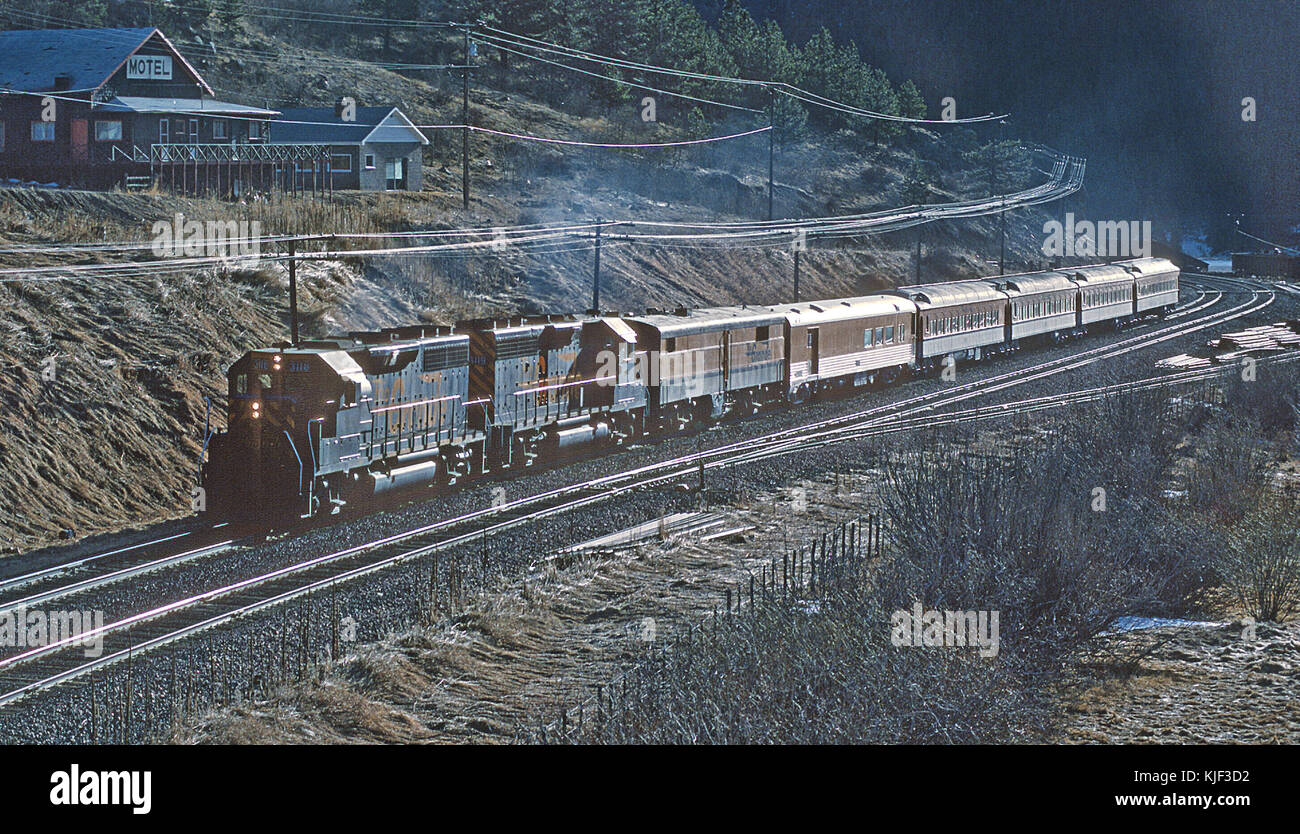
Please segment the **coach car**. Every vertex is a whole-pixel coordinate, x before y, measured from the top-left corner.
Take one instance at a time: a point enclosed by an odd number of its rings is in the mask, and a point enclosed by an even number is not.
[[[683,428],[699,418],[719,417],[734,409],[752,411],[781,397],[785,378],[784,317],[766,308],[723,307],[697,310],[681,309],[673,314],[657,314],[626,318],[650,360],[646,382],[651,424],[669,428]]]
[[[990,284],[1008,295],[1009,330],[1008,338],[1013,345],[1024,339],[1054,337],[1073,331],[1077,326],[1077,308],[1078,286],[1065,275],[1057,272],[1041,272],[1008,276],[989,280]]]
[[[1124,263],[1123,265],[1135,278],[1135,314],[1140,315],[1152,312],[1162,313],[1173,307],[1178,301],[1179,289],[1179,269],[1169,260],[1158,258],[1145,258]]]
[[[1061,270],[1079,287],[1079,312],[1078,325],[1083,328],[1094,324],[1126,321],[1132,317],[1134,309],[1134,277],[1124,266],[1119,264],[1106,264]]]
[[[866,296],[806,303],[770,308],[782,312],[785,319],[788,369],[787,394],[792,401],[799,402],[824,387],[873,384],[879,381],[890,381],[916,361],[912,327],[917,307],[910,299],[893,296]]]
[[[916,343],[916,362],[922,369],[933,367],[946,358],[979,360],[990,353],[1000,352],[1006,345],[1005,333],[1007,294],[984,281],[961,281],[947,283],[899,287],[884,294],[904,296],[917,306]]]

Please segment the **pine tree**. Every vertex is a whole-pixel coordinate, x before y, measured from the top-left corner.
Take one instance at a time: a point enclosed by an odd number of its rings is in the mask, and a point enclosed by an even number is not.
[[[909,79],[898,85],[899,114],[909,118],[922,119],[927,118],[927,109],[925,101],[916,85]]]

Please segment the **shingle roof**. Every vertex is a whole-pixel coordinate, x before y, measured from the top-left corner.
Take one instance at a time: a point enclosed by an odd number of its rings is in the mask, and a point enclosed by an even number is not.
[[[116,69],[157,30],[152,28],[120,28],[112,29],[0,30],[0,87],[30,92],[53,91],[55,77],[61,75],[70,76],[70,90],[90,90],[96,88],[109,78]]]
[[[355,108],[355,121],[344,122],[332,107],[309,107],[284,109],[278,118],[270,123],[270,143],[285,143],[356,144],[366,139],[396,108],[389,106],[360,106]],[[409,136],[409,122],[404,122],[404,126],[391,128],[407,135],[400,138],[395,135],[391,141],[417,141],[413,136]]]

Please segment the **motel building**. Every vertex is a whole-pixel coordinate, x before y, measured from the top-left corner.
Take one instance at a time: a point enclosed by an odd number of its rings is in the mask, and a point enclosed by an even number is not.
[[[251,191],[300,191],[304,185],[329,188],[330,142],[272,143],[270,123],[278,111],[218,99],[211,87],[157,28],[0,31],[0,183],[31,182],[83,188],[145,187],[152,183],[174,191],[234,198]],[[322,176],[303,176],[314,171]]]

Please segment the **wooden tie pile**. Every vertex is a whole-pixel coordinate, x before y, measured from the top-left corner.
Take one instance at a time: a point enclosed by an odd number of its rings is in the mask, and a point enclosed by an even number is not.
[[[1156,367],[1162,370],[1186,371],[1208,368],[1216,364],[1238,362],[1244,357],[1274,353],[1300,347],[1300,320],[1253,327],[1240,331],[1222,334],[1219,338],[1209,341],[1206,346],[1214,353],[1208,357],[1195,356],[1184,353],[1159,361]]]

